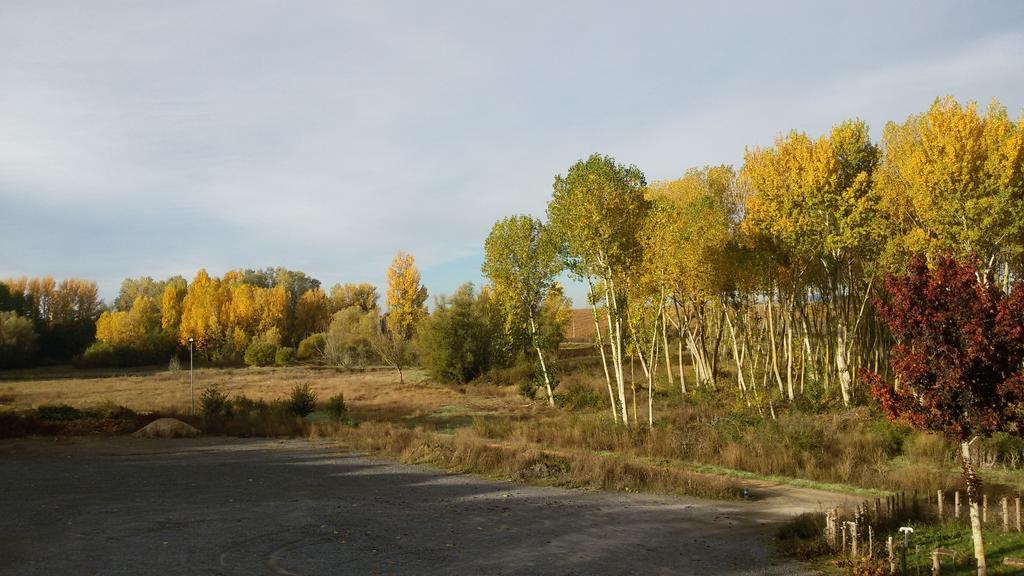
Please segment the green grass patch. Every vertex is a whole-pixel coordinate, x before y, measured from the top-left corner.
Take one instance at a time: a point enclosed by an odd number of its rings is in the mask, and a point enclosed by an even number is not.
[[[909,565],[921,564],[923,570],[931,566],[930,552],[935,548],[956,550],[959,554],[955,569],[947,560],[943,560],[943,574],[969,575],[976,574],[970,528],[967,523],[946,522],[941,524],[927,525],[914,525],[915,532],[912,536],[909,558]],[[1024,534],[1014,532],[1004,533],[997,527],[989,527],[983,534],[989,571],[989,575],[1012,574],[1021,574],[1022,568],[1003,566],[1004,557],[1024,558]]]

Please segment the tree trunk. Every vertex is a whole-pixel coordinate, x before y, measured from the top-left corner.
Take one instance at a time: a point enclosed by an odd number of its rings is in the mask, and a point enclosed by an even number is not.
[[[775,329],[772,306],[772,295],[769,294],[766,306],[768,329],[770,340],[770,354],[772,371],[776,381],[780,395],[785,393],[783,384],[778,365],[777,352],[777,347]]]
[[[606,308],[609,331],[609,337],[612,342],[613,363],[615,364],[618,393],[622,412],[622,421],[625,426],[629,427],[629,420],[625,388],[622,352],[621,324],[615,300],[614,290],[611,285],[610,268],[609,275],[605,280],[606,300],[607,304]]]
[[[610,374],[608,368],[600,327],[599,317],[597,310],[596,304],[591,298],[591,306],[594,320],[598,346],[600,353],[610,400],[610,404],[614,422],[618,424],[618,414],[614,392],[612,387]],[[591,291],[593,291],[593,287],[591,284]]]
[[[674,385],[671,363],[671,356],[667,336],[667,322],[662,321],[662,339],[665,356],[666,376],[667,374],[668,383],[670,387]],[[664,310],[662,307],[661,314],[664,315]]]
[[[743,359],[740,355],[738,350],[734,327],[728,314],[726,311],[725,320],[730,333],[733,355],[736,363],[737,373],[737,383],[740,390],[743,395],[746,395],[746,389],[743,372]]]
[[[846,353],[846,325],[844,320],[840,320],[837,332],[837,339],[835,353],[836,365],[844,406],[849,407],[851,402],[851,389],[852,379]]]
[[[975,556],[977,563],[977,576],[987,576],[987,568],[979,507],[981,498],[981,479],[977,476],[970,452],[970,441],[961,441],[961,456],[964,479],[967,486],[967,494]]]
[[[530,323],[531,337],[535,349],[540,363],[550,406],[554,407],[553,394],[548,373],[546,367],[542,351],[537,342],[537,331],[535,322],[531,313],[529,320]]]

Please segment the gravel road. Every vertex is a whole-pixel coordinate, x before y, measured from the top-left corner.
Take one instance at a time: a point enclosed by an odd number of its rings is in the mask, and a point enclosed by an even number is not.
[[[729,502],[523,486],[345,454],[324,443],[213,438],[181,440],[144,440],[119,437],[99,439],[20,439],[0,442],[0,574],[39,575],[244,574],[468,574],[590,575],[617,574],[768,575],[797,576],[810,573],[805,566],[775,557],[771,546],[772,526],[787,514],[819,507],[836,496],[785,487],[757,487],[755,502]]]

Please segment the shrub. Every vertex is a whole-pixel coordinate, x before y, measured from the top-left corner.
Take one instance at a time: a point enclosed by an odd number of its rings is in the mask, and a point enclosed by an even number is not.
[[[262,400],[254,400],[242,395],[238,395],[231,402],[232,413],[241,416],[261,416],[269,414],[270,410],[270,405],[266,402]]]
[[[118,346],[105,342],[96,342],[91,345],[80,355],[72,358],[72,365],[77,368],[125,367],[162,364],[167,357],[167,350],[160,348],[135,348],[123,346]]]
[[[275,363],[278,347],[272,343],[261,340],[254,340],[247,348],[244,355],[244,360],[247,365],[252,366],[270,366]]]
[[[296,358],[301,361],[312,361],[319,360],[324,349],[326,338],[323,333],[316,333],[307,337],[300,342],[296,354]]]
[[[294,348],[288,347],[282,347],[277,349],[275,356],[275,364],[278,366],[288,366],[294,364],[295,358],[296,356]]]
[[[604,400],[592,387],[579,383],[574,383],[563,393],[557,396],[556,398],[560,405],[572,410],[586,410],[603,407]]]
[[[170,357],[168,364],[168,371],[173,372],[179,372],[182,370],[182,366],[180,360],[176,354]]]
[[[132,410],[108,400],[100,404],[81,411],[82,416],[106,420],[123,420],[135,418],[138,415]]]
[[[298,416],[305,417],[315,410],[317,399],[316,393],[311,390],[308,383],[302,383],[294,386],[286,403],[288,412]]]
[[[225,393],[224,393],[216,383],[205,387],[201,393],[200,400],[201,413],[206,417],[230,417],[232,414],[232,404]]]
[[[337,421],[341,421],[347,413],[347,407],[342,393],[340,393],[328,399],[326,406],[326,410],[332,419]]]
[[[42,405],[36,408],[36,415],[39,420],[50,421],[68,421],[81,419],[83,416],[82,412],[76,408],[65,404],[58,405]]]
[[[462,384],[470,381],[498,365],[509,361],[503,350],[506,346],[501,319],[493,314],[491,299],[476,295],[472,284],[465,284],[459,288],[451,298],[439,298],[433,313],[423,323],[417,335],[417,345],[423,366],[437,379],[445,382]]]
[[[531,378],[520,380],[517,389],[518,393],[523,397],[529,399],[534,399],[538,385],[536,380]]]

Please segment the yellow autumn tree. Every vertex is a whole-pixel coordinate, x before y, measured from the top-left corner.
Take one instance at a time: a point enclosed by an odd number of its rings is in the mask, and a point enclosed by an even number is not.
[[[887,263],[898,266],[914,253],[934,254],[949,251],[959,256],[976,255],[986,269],[994,271],[1019,264],[1024,245],[1024,133],[1020,123],[1010,119],[1005,108],[994,100],[983,115],[973,101],[963,106],[950,96],[936,100],[927,112],[909,117],[904,123],[888,123],[883,135],[883,158],[876,184],[890,228],[890,241],[887,247]]]
[[[303,338],[315,332],[320,332],[325,330],[330,320],[330,303],[326,294],[322,288],[317,287],[303,293],[296,304],[294,332],[299,339]]]
[[[178,341],[180,337],[179,330],[181,319],[183,301],[187,292],[187,285],[184,280],[178,278],[177,281],[169,281],[165,287],[161,296],[160,308],[161,312],[161,326],[165,333],[175,341]]]
[[[425,302],[427,298],[427,288],[421,284],[421,277],[412,255],[404,252],[400,251],[395,255],[387,274],[387,285],[386,300],[388,309],[387,318],[387,325],[390,331],[405,341],[412,337],[416,326],[426,315]]]
[[[179,341],[182,345],[187,345],[189,337],[194,338],[197,348],[206,351],[220,343],[223,336],[224,324],[221,314],[222,310],[220,299],[220,280],[209,276],[205,269],[200,269],[188,289],[182,304]]]

